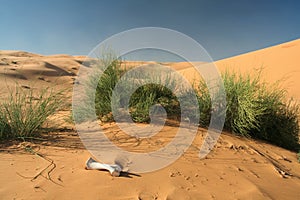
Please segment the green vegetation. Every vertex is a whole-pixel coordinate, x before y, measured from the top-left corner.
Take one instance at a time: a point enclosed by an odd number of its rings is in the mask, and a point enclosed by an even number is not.
[[[226,98],[227,102],[224,129],[233,133],[239,135],[261,139],[282,147],[292,150],[299,150],[299,104],[287,98],[286,91],[278,84],[270,85],[262,81],[261,73],[257,73],[256,75],[232,73],[226,72],[222,76],[226,93]],[[184,105],[191,108],[189,112],[196,109],[200,109],[200,119],[199,124],[203,127],[208,127],[210,122],[211,112],[217,105],[212,106],[211,99],[207,85],[203,80],[196,84],[194,91],[181,90],[180,96],[176,96],[172,91],[177,89],[176,79],[173,79],[170,74],[164,74],[163,77],[156,77],[156,83],[164,83],[167,87],[161,85],[152,83],[141,86],[132,94],[129,100],[129,111],[134,122],[150,122],[149,111],[152,106],[159,104],[163,106],[168,114],[168,118],[177,119],[181,117],[181,107]],[[35,91],[31,89],[25,89],[17,86],[15,89],[11,89],[9,93],[8,98],[0,102],[0,139],[36,136],[48,117],[56,112],[64,103],[61,92],[55,92],[49,88],[44,89],[40,91]],[[111,102],[114,88],[124,74],[128,71],[119,60],[112,56],[105,60],[96,64],[103,73],[100,78],[92,77],[87,83],[91,85],[97,85],[95,96],[87,94],[88,97],[95,97],[95,99],[86,99],[90,102],[86,105],[95,105],[96,114],[103,121],[113,121]],[[83,119],[91,114],[92,109],[90,107],[79,109],[73,114],[79,116]],[[121,108],[126,106],[122,101],[130,89],[130,84],[124,86],[124,92],[120,92],[117,97]],[[192,92],[197,94],[198,105],[195,105],[190,101]]]
[[[265,140],[269,142],[288,149],[293,150],[299,149],[299,125],[298,123],[299,105],[295,103],[291,100],[287,100],[286,91],[280,87],[278,83],[272,86],[261,81],[261,73],[252,76],[249,74],[244,75],[236,73],[225,72],[222,76],[226,93],[227,104],[226,111],[226,117],[224,127],[226,130],[242,136],[252,137]],[[207,128],[209,124],[211,103],[207,87],[204,81],[200,81],[198,89],[200,92],[198,97],[201,110],[200,109],[201,114],[200,125]]]
[[[262,81],[260,72],[255,75],[233,73],[225,72],[222,76],[226,93],[227,104],[226,109],[226,117],[224,126],[225,130],[232,132],[239,135],[261,139],[285,148],[293,150],[299,149],[299,125],[298,123],[299,105],[287,99],[286,92],[277,84],[274,86],[269,85]],[[149,108],[156,104],[161,104],[165,109],[170,117],[179,119],[180,115],[180,104],[177,98],[170,90],[163,86],[156,84],[147,84],[138,88],[131,96],[129,104],[129,108],[132,119],[136,122],[149,122]],[[126,69],[121,67],[121,62],[116,59],[109,63],[110,63],[99,80],[95,100],[95,105],[97,114],[102,121],[112,121],[111,104],[112,92],[116,84],[124,73],[126,73]],[[211,100],[206,83],[204,81],[200,81],[195,88],[197,95],[200,112],[200,126],[205,127],[209,126],[211,114]],[[180,98],[188,97],[188,91],[185,91]],[[169,85],[177,85],[168,78],[163,81],[170,81]],[[123,94],[126,95],[125,89]]]
[[[176,97],[170,89],[161,85],[157,84],[147,84],[140,87],[134,92],[130,98],[129,104],[129,108],[133,121],[138,122],[149,122],[150,119],[149,114],[149,108],[156,104],[162,104],[168,113],[176,113],[180,112],[180,107]],[[113,60],[104,71],[98,83],[96,90],[95,99],[95,103],[96,113],[102,121],[111,121],[113,120],[111,112],[112,112],[111,106],[112,92],[116,84],[127,70],[121,67],[121,61],[117,60]],[[129,90],[123,89],[125,90],[116,97],[120,100],[121,108],[122,106],[122,101],[123,97],[129,95],[127,92]],[[172,85],[175,86],[175,82],[170,81],[172,78],[167,76],[165,80],[169,81],[168,86],[172,87]],[[122,87],[129,89],[130,85]],[[104,68],[103,66],[99,66],[100,70]]]
[[[234,72],[227,72],[222,75],[226,96],[226,115],[224,129],[238,135],[261,139],[290,150],[300,151],[299,138],[299,117],[300,105],[291,99],[287,99],[287,93],[278,83],[271,85],[262,81],[261,72],[253,75],[249,74],[244,75]],[[186,112],[190,113],[194,110],[199,109],[200,113],[200,119],[199,124],[203,127],[209,127],[212,111],[222,105],[213,105],[206,82],[201,80],[194,85],[194,90],[190,91],[182,89],[178,97],[171,91],[178,90],[177,81],[169,74],[164,74],[161,76],[155,76],[155,84],[150,81],[146,84],[139,87],[135,91],[130,97],[129,102],[129,111],[134,122],[144,122],[148,123],[150,120],[149,111],[152,106],[159,104],[165,108],[169,118],[176,119],[180,119],[181,115],[181,107],[185,106],[191,109]],[[47,118],[63,106],[64,99],[61,91],[56,92],[48,88],[38,91],[17,86],[10,90],[8,97],[0,102],[0,139],[11,138],[28,137],[35,136],[41,129]],[[84,102],[85,107],[77,109],[73,116],[77,122],[84,120],[93,115],[94,108],[90,108],[95,106],[96,114],[102,121],[113,121],[111,103],[114,88],[124,74],[128,71],[116,57],[110,55],[100,62],[93,62],[102,73],[101,77],[91,77],[87,84],[97,86],[95,95],[86,94],[87,98]],[[121,108],[126,108],[124,100],[132,86],[125,84],[122,92],[116,93]],[[190,98],[192,93],[196,93],[198,104],[194,105]],[[188,121],[194,121],[193,116],[189,115]],[[215,94],[215,98],[220,98],[220,94]]]
[[[159,104],[163,106],[170,117],[174,116],[175,115],[179,115],[180,117],[180,108],[179,103],[176,97],[172,92],[171,90],[161,85],[155,84],[146,84],[146,85],[139,87],[132,95],[129,103],[130,111],[133,121],[138,122],[148,122],[150,121],[149,112],[150,107],[154,105]]]
[[[112,92],[116,84],[121,77],[125,70],[121,69],[121,61],[115,59],[110,63],[108,63],[107,62],[108,66],[101,76],[96,89],[95,100],[95,102],[96,114],[101,117],[110,116],[108,115],[111,111],[111,106]],[[99,67],[101,70],[104,69],[105,65]],[[112,120],[112,116],[107,119],[108,120]],[[92,80],[92,84],[94,84],[95,80]],[[98,78],[99,77],[95,77],[94,79]]]
[[[33,89],[24,89],[17,86],[15,89],[10,89],[8,98],[1,102],[0,103],[0,139],[12,138],[27,137],[33,136],[38,133],[44,123],[48,117],[56,112],[63,104],[63,100],[61,92],[55,92],[48,88],[39,91],[34,94]]]

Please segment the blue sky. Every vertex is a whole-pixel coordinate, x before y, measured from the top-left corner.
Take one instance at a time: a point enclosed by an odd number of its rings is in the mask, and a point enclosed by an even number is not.
[[[86,55],[100,42],[112,35],[133,28],[151,26],[169,28],[183,33],[191,37],[201,44],[215,60],[232,56],[281,43],[295,39],[300,38],[300,1],[254,0],[189,0],[185,1],[169,0],[151,0],[97,0],[44,0],[0,0],[0,49],[10,50],[8,49],[22,50],[42,54],[59,54]]]

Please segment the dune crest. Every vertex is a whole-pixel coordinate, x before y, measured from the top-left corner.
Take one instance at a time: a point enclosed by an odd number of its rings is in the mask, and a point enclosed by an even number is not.
[[[256,69],[263,68],[263,78],[268,82],[273,83],[279,80],[283,80],[283,87],[286,87],[289,93],[289,96],[294,97],[300,101],[300,84],[299,80],[300,74],[300,58],[299,54],[300,50],[300,39],[298,39],[293,41],[259,50],[252,52],[229,58],[221,60],[215,62],[216,66],[222,71],[227,70],[225,69],[239,71],[243,73],[246,72],[252,72]]]

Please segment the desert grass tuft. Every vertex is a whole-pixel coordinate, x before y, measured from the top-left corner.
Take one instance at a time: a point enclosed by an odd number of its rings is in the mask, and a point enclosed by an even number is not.
[[[239,135],[261,139],[277,145],[291,150],[295,150],[299,149],[299,105],[290,99],[288,99],[286,90],[281,87],[279,82],[272,85],[262,82],[261,71],[256,74],[242,74],[234,72],[226,72],[222,75],[226,96],[227,103],[226,110],[226,117],[224,127],[226,130]],[[201,80],[197,88],[199,92],[198,97],[200,108],[200,125],[204,127],[208,127],[210,119],[211,101],[207,86],[205,82]]]
[[[99,66],[99,68],[103,68],[106,67],[98,83],[96,90],[95,98],[95,102],[96,114],[101,117],[106,116],[110,113],[111,113],[111,106],[112,92],[117,82],[118,82],[125,70],[121,68],[121,61],[115,58],[108,63],[108,66]]]
[[[53,89],[47,88],[34,92],[31,88],[30,90],[22,88],[17,85],[14,89],[9,89],[9,96],[0,103],[0,139],[12,138],[25,137],[29,137],[37,134],[48,117],[56,112],[63,104],[62,91],[56,92]]]

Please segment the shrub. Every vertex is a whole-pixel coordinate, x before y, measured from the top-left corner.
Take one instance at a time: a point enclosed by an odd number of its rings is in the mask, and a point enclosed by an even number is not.
[[[40,91],[35,95],[33,90],[23,89],[16,86],[15,90],[10,89],[8,98],[0,103],[0,138],[2,139],[6,138],[27,137],[31,136],[36,133],[42,126],[48,117],[56,112],[62,105],[63,101],[61,97],[61,92],[55,92],[48,88],[44,89]]]
[[[99,67],[100,70],[105,69],[97,85],[95,97],[95,107],[96,113],[100,118],[105,116],[109,114],[111,111],[111,106],[112,92],[116,84],[119,80],[122,75],[125,71],[126,70],[121,68],[121,61],[115,58],[109,62],[110,61],[108,61],[104,63],[103,62],[99,63],[97,67]],[[108,64],[107,68],[105,70],[106,64]],[[109,118],[108,120],[113,120]],[[96,76],[95,79],[97,78]]]
[[[154,105],[159,104],[164,107],[164,108],[169,116],[170,117],[175,115],[179,115],[180,117],[180,106],[176,96],[173,94],[171,90],[164,86],[156,84],[146,84],[146,85],[139,87],[132,95],[129,103],[131,116],[132,116],[134,122],[149,122],[150,120],[149,113],[150,107]]]
[[[166,109],[167,113],[172,114],[180,112],[179,104],[176,97],[171,90],[166,87],[159,84],[145,84],[137,89],[130,97],[129,104],[129,110],[133,121],[138,122],[149,122],[150,119],[149,114],[149,108],[156,104],[160,104]],[[97,116],[103,121],[112,121],[113,119],[111,114],[112,110],[111,108],[112,92],[123,74],[127,72],[127,69],[121,66],[121,61],[115,59],[109,62],[103,62],[105,63],[109,63],[106,69],[102,62],[98,63],[100,69],[105,69],[102,74],[97,85],[95,97],[95,108]],[[125,107],[124,102],[123,104],[124,97],[130,95],[127,91],[129,91],[130,85],[123,85],[124,89],[121,93],[115,95],[121,107]],[[164,78],[160,77],[154,77],[160,79],[155,81],[167,84],[171,89],[175,82],[171,80],[171,76],[167,75],[164,75]],[[97,77],[93,77],[90,84],[92,84]],[[138,73],[143,73],[141,72],[135,72]],[[125,88],[128,87],[128,90]]]
[[[204,80],[200,80],[200,81],[197,87],[196,88],[198,92],[196,93],[200,112],[199,125],[203,127],[208,127],[210,122],[211,114],[211,99],[207,85]]]
[[[299,147],[299,126],[298,121],[299,105],[286,98],[286,91],[277,84],[272,86],[261,81],[261,72],[253,76],[249,74],[244,75],[236,73],[225,72],[222,76],[226,93],[227,104],[226,109],[226,117],[224,127],[227,130],[240,135],[249,137],[253,137],[265,140],[282,147],[293,150],[297,150]],[[200,109],[200,126],[208,127],[210,118],[211,102],[207,86],[203,80],[201,80],[198,86],[198,98]]]
[[[258,120],[260,116],[264,114],[264,107],[259,106],[258,98],[257,94],[260,89],[259,75],[252,78],[249,74],[245,76],[238,74],[227,72],[223,74],[223,78],[227,99],[227,104],[225,124],[225,129],[240,134],[244,136],[251,136],[250,130],[259,129]]]
[[[295,150],[299,149],[299,124],[298,119],[299,109],[299,105],[291,100],[286,100],[284,91],[278,88],[274,90],[270,91],[264,93],[260,99],[260,104],[264,109],[264,114],[260,116],[258,120],[259,124],[259,129],[252,130],[253,136],[262,139],[266,140],[272,143],[277,145],[291,150]]]

